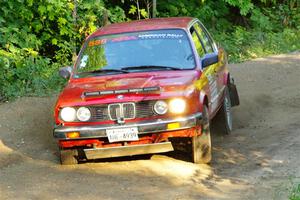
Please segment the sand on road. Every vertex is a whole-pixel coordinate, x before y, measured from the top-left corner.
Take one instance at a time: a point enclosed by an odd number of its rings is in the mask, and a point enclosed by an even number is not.
[[[300,180],[300,52],[280,55],[257,59],[239,64],[230,65],[231,71],[235,79],[240,94],[241,106],[233,108],[234,124],[234,130],[231,135],[213,134],[213,162],[209,165],[193,164],[186,161],[184,154],[172,153],[155,155],[148,159],[143,156],[96,161],[73,166],[61,166],[58,160],[56,144],[52,137],[52,112],[56,97],[40,98],[31,97],[21,98],[13,102],[4,103],[0,105],[0,199],[108,199],[153,199],[157,200],[168,199],[287,199],[291,185]]]

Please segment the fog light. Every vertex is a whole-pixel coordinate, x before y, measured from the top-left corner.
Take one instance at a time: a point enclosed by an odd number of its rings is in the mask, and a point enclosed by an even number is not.
[[[80,137],[80,133],[78,132],[70,132],[66,134],[67,136],[67,138],[79,138]]]
[[[180,123],[178,122],[174,123],[171,123],[167,124],[167,129],[169,130],[176,129],[180,128]]]

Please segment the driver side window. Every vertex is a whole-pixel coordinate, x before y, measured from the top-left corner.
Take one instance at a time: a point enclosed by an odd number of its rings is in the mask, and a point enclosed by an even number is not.
[[[195,23],[193,26],[199,36],[199,37],[202,42],[205,49],[206,53],[212,53],[214,52],[211,39],[209,37],[205,31],[200,27],[199,23]]]
[[[190,32],[191,33],[193,42],[195,45],[196,50],[199,56],[199,57],[203,57],[205,55],[205,51],[201,42],[198,36],[198,35],[193,27],[191,27]]]

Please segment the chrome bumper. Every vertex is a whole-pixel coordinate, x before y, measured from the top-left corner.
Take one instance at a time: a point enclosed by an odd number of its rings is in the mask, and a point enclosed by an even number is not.
[[[116,157],[129,156],[145,154],[150,154],[167,152],[172,151],[174,150],[172,145],[171,142],[162,142],[164,143],[160,143],[148,144],[140,145],[122,146],[118,147],[102,148],[84,149],[85,154],[87,159],[92,159],[109,158]]]
[[[106,132],[107,129],[122,128],[126,128],[137,127],[139,132],[138,134],[156,133],[168,131],[181,130],[191,128],[201,124],[202,120],[202,113],[197,113],[192,115],[184,117],[177,118],[171,119],[160,119],[143,122],[131,124],[127,124],[123,125],[115,124],[96,126],[78,126],[74,127],[60,126],[54,128],[53,132],[54,138],[59,139],[65,139],[63,140],[69,139],[66,137],[66,133],[71,132],[80,132],[80,138],[76,139],[87,139],[103,137],[107,137]],[[180,123],[180,128],[175,128],[171,130],[166,127],[171,123]]]

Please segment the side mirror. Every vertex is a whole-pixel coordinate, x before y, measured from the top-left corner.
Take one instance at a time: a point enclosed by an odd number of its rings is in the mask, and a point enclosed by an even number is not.
[[[62,77],[66,79],[70,78],[72,71],[72,67],[70,66],[65,66],[67,67],[63,67],[59,69],[59,75]]]
[[[214,53],[209,53],[211,54],[206,54],[204,58],[202,60],[202,68],[204,68],[210,65],[214,64],[218,62],[218,54]]]

